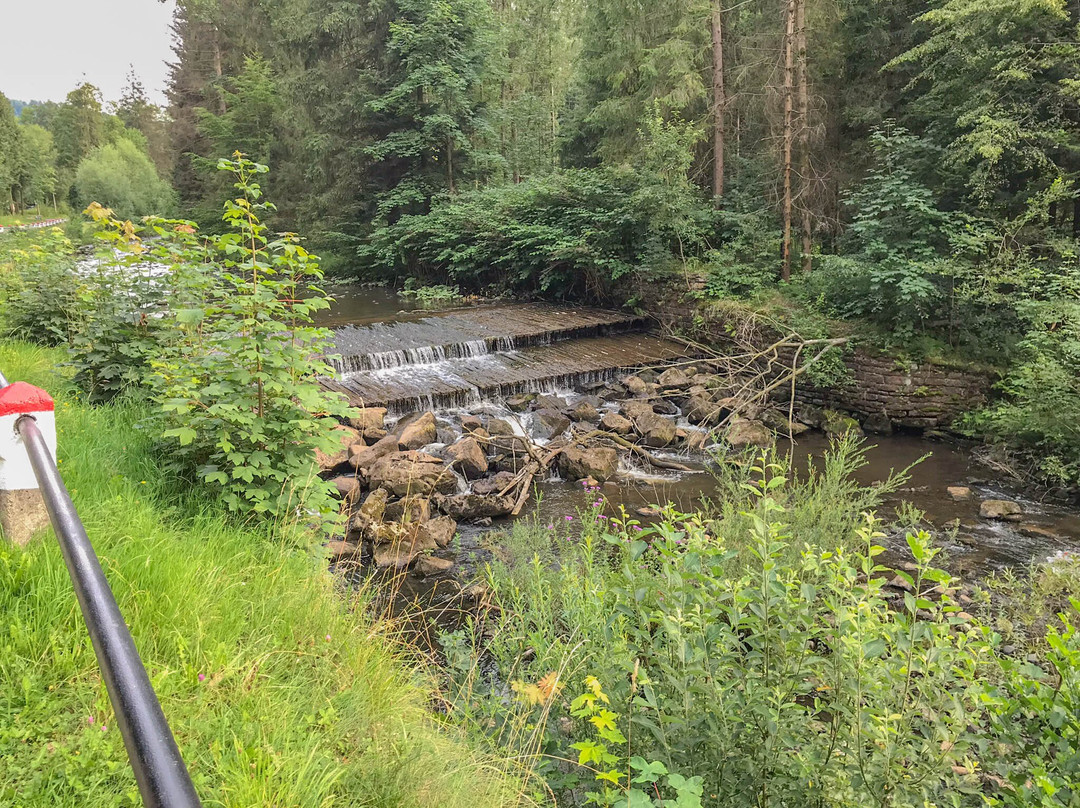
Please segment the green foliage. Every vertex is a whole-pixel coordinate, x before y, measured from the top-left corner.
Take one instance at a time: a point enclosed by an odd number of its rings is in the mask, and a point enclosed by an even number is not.
[[[58,227],[42,231],[8,234],[0,240],[0,328],[3,335],[43,345],[58,345],[69,341],[73,334],[74,322],[78,317],[79,285],[73,270],[75,259],[72,246]]]
[[[80,208],[96,202],[115,211],[118,216],[125,219],[133,219],[153,213],[160,215],[168,213],[173,204],[172,192],[168,185],[158,177],[155,167],[145,152],[126,137],[96,149],[80,162],[75,178],[74,189],[76,203]]]
[[[458,288],[444,285],[415,285],[415,279],[408,278],[398,293],[400,297],[416,301],[422,307],[434,307],[443,306],[460,300],[462,297]]]
[[[880,324],[903,340],[924,329],[945,295],[944,278],[951,273],[949,260],[957,237],[958,223],[955,217],[938,209],[930,189],[918,182],[911,164],[920,142],[907,131],[890,124],[873,132],[870,139],[876,162],[860,186],[846,200],[854,215],[845,237],[845,250],[842,255],[822,257],[822,268],[804,279],[805,294],[828,310],[846,316],[863,317]]]
[[[256,178],[268,169],[238,154],[233,161],[222,161],[219,168],[234,175],[237,198],[226,203],[223,219],[228,231],[199,241],[191,223],[152,220],[151,232],[163,241],[150,250],[153,258],[171,268],[178,293],[173,295],[171,324],[159,338],[160,350],[153,355],[145,382],[161,410],[159,425],[171,445],[169,467],[183,474],[192,474],[221,493],[232,511],[282,517],[300,504],[325,515],[335,510],[327,484],[316,477],[315,450],[333,448],[332,414],[342,414],[345,402],[321,389],[317,377],[333,373],[322,357],[330,348],[327,331],[310,327],[312,313],[328,307],[328,299],[316,285],[321,276],[316,257],[307,252],[295,234],[271,234],[262,219],[274,206],[264,200]],[[123,242],[124,225],[112,222],[116,242]]]
[[[310,537],[297,536],[292,520],[242,528],[203,496],[173,497],[172,481],[161,465],[161,447],[143,424],[148,408],[127,399],[91,408],[59,372],[64,352],[0,342],[0,366],[7,377],[43,386],[56,398],[59,467],[102,564],[204,805],[238,807],[284,805],[312,808],[356,804],[400,808],[431,804],[453,808],[499,808],[515,805],[516,782],[500,773],[500,762],[483,757],[431,720],[426,704],[430,682],[401,663],[393,638],[366,619],[363,596],[346,601],[322,560],[293,547]],[[0,622],[4,627],[0,668],[0,804],[33,808],[107,808],[142,805],[58,543],[48,536],[22,549],[0,540]]]
[[[1074,486],[1080,483],[1080,427],[1075,416],[1080,408],[1080,278],[1076,278],[1072,288],[1061,288],[1053,303],[1032,303],[1022,308],[1030,328],[1019,346],[1019,358],[998,387],[1004,395],[1004,399],[966,419],[968,428],[978,433],[987,434],[1036,458],[1040,476],[1066,486]]]
[[[616,284],[648,283],[673,267],[679,255],[702,249],[712,215],[681,186],[667,186],[640,172],[625,170],[567,170],[517,184],[472,191],[441,202],[427,216],[408,216],[373,233],[370,245],[360,249],[361,260],[382,276],[448,277],[468,290],[493,289],[558,297],[610,301],[616,297]]]

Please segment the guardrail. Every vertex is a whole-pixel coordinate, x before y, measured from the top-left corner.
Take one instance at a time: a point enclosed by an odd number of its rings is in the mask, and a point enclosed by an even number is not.
[[[123,739],[144,805],[150,808],[200,808],[201,804],[135,645],[85,530],[57,468],[54,456],[34,414],[15,411],[14,430],[24,448],[61,549]],[[19,385],[45,397],[51,412],[53,402],[44,392],[26,385]],[[0,372],[0,395],[11,386]]]
[[[5,232],[22,230],[43,228],[51,226],[63,224],[67,222],[67,218],[58,218],[54,219],[43,220],[19,225],[0,226],[0,234]]]

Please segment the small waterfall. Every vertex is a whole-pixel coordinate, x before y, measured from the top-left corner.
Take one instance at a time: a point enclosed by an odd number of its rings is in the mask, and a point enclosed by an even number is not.
[[[645,325],[640,318],[601,310],[523,304],[491,307],[420,319],[340,329],[335,336],[342,359],[335,361],[338,378],[324,380],[325,387],[345,394],[355,406],[386,406],[392,415],[417,410],[461,409],[523,393],[550,394],[561,390],[590,388],[608,382],[627,370],[686,357],[685,348],[677,343],[635,331]]]

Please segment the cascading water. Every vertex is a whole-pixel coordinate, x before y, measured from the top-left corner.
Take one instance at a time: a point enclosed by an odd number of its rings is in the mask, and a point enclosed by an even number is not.
[[[524,393],[550,393],[560,389],[581,389],[609,381],[623,370],[686,356],[684,346],[640,332],[645,321],[635,316],[592,309],[531,304],[518,304],[480,308],[404,321],[343,328],[334,333],[340,358],[331,360],[338,372],[337,379],[324,381],[327,387],[345,393],[354,404],[387,406],[393,414],[418,409],[442,409],[474,406],[483,401]]]

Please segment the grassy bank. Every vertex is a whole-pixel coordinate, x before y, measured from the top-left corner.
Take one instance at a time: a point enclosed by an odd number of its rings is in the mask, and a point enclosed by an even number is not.
[[[313,554],[290,548],[277,537],[227,524],[214,507],[170,506],[150,439],[136,428],[142,410],[133,402],[94,408],[84,405],[55,371],[56,353],[20,344],[0,343],[0,366],[10,380],[24,380],[44,387],[56,396],[60,468],[93,541],[205,805],[212,806],[487,806],[511,804],[517,787],[425,710],[427,683],[396,659],[392,643],[347,602]],[[23,551],[0,544],[0,804],[26,806],[120,806],[139,804],[136,787],[58,547],[51,536]]]

